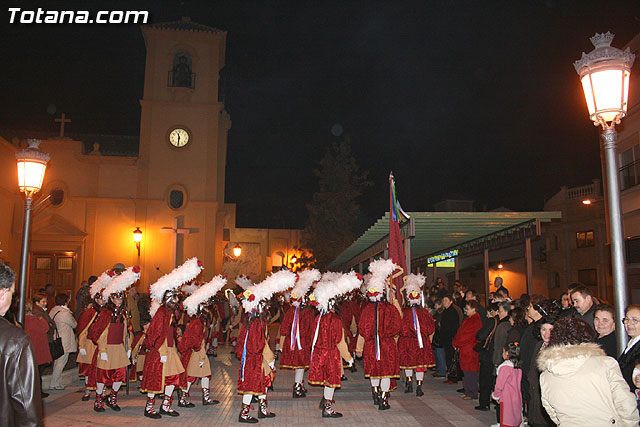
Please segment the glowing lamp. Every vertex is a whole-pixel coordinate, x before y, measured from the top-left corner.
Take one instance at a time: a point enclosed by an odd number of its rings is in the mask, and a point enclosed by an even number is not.
[[[499,263],[497,267],[499,269],[503,269],[504,267],[502,263]]]
[[[611,32],[604,34],[597,34],[590,39],[595,49],[588,54],[583,52],[580,60],[574,62],[574,66],[580,77],[588,108],[590,117],[596,126],[604,122],[613,122],[617,124],[627,113],[630,70],[635,57],[628,48],[624,51],[610,46],[614,36]]]
[[[291,259],[291,263],[294,264],[298,261],[296,256],[294,254]]]
[[[236,245],[233,249],[233,253],[235,257],[237,257],[241,256],[242,252],[242,248],[238,245],[240,244],[236,244]]]
[[[29,146],[16,154],[19,188],[27,197],[31,197],[41,189],[47,164],[50,158],[48,154],[42,152],[39,148],[41,141],[37,139],[28,139]]]
[[[593,202],[589,199],[584,199],[586,200],[582,200],[582,204],[585,205],[591,205],[592,203]]]
[[[137,250],[138,252],[138,256],[140,256],[140,243],[142,239],[142,232],[138,226],[133,232],[133,239],[136,245]]]

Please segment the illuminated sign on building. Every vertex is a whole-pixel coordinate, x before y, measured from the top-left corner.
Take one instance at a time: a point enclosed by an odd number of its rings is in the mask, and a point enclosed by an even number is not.
[[[453,250],[448,252],[447,252],[431,257],[427,259],[428,263],[428,267],[433,267],[433,263],[435,262],[437,267],[444,267],[455,268],[455,257],[458,256],[458,250]]]

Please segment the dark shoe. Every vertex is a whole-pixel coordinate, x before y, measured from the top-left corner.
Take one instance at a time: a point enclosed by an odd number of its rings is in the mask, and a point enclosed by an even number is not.
[[[488,406],[484,406],[480,405],[474,408],[475,410],[484,411],[489,411],[490,408]]]
[[[458,393],[465,393],[465,392],[464,388],[463,388],[456,390]]]
[[[418,396],[419,397],[424,395],[423,391],[422,390],[422,382],[421,380],[417,380],[416,391],[416,396]]]
[[[154,419],[160,419],[161,415],[157,412],[154,409],[155,402],[155,398],[147,398],[147,402],[145,406],[144,415],[146,417]]]
[[[356,369],[355,360],[351,367],[351,372],[353,373],[357,372],[357,367]]]
[[[341,378],[341,381],[346,381],[349,379],[343,374]]]
[[[325,418],[336,418],[343,417],[341,413],[337,412],[333,409],[333,405],[334,401],[330,400],[325,400],[324,406],[322,412],[322,417]]]
[[[167,415],[172,417],[176,417],[180,415],[177,411],[171,409],[171,405],[173,400],[173,397],[167,397],[165,394],[165,397],[159,411],[159,413],[163,415]]]
[[[117,403],[117,392],[112,391],[112,392],[107,399],[106,403],[108,407],[117,412],[121,410]]]
[[[409,393],[413,392],[413,386],[412,379],[409,377],[408,377],[405,384],[405,388],[404,393]]]
[[[180,396],[178,404],[179,407],[188,408],[192,408],[196,405],[192,403],[187,400],[187,397],[189,397],[189,394],[185,392],[179,391],[179,396]]]
[[[292,397],[295,398],[302,398],[306,397],[306,395],[303,391],[302,389],[302,385],[299,383],[295,383],[293,388]]]
[[[96,399],[94,405],[94,411],[97,412],[105,412],[105,410],[103,402],[103,395],[100,395],[96,394]]]
[[[51,394],[42,391],[41,393],[41,397],[44,398],[48,397]]]
[[[432,374],[432,377],[437,378],[445,378],[445,375],[440,375],[436,373]]]
[[[202,400],[203,407],[204,406],[213,405],[221,403],[217,400],[213,399],[210,397],[210,393],[208,388],[202,388],[203,395]]]
[[[258,423],[258,419],[257,419],[249,414],[251,407],[252,406],[244,404],[243,403],[241,412],[239,415],[238,421],[242,423]]]
[[[83,395],[81,399],[83,401],[89,401],[91,397],[91,395],[87,393]]]
[[[388,401],[389,399],[389,392],[381,392],[378,409],[381,410],[385,410],[390,409],[390,406]]]
[[[375,386],[373,386],[371,387],[373,402],[375,406],[379,405],[380,401],[380,394],[379,387]]]
[[[268,407],[268,402],[266,398],[262,399],[260,399],[259,403],[258,414],[258,418],[272,418],[276,416],[274,413],[269,412]]]

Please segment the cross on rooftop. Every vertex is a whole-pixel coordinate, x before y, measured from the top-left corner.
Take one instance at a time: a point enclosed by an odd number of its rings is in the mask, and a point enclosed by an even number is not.
[[[71,121],[71,119],[66,119],[65,113],[63,111],[60,118],[56,118],[55,121],[56,122],[60,123],[60,133],[59,135],[61,138],[64,137],[64,133],[65,123],[70,123]]]

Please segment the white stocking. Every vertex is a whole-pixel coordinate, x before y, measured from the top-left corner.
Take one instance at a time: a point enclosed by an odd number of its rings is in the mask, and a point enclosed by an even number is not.
[[[390,378],[384,378],[380,380],[381,387],[381,391],[385,392],[389,392],[390,388],[390,384],[391,382]]]
[[[327,400],[333,400],[334,393],[335,389],[327,386],[325,386],[324,389],[324,398]]]
[[[175,388],[175,386],[173,385],[168,385],[166,386],[165,387],[165,393],[164,393],[167,398],[171,397]]]
[[[191,382],[187,382],[187,387],[185,391],[187,393],[191,392],[190,391],[190,389],[193,383]]]
[[[210,387],[210,381],[209,377],[205,377],[201,378],[201,387],[204,388],[209,389]]]
[[[118,392],[121,387],[122,383],[123,382],[114,382],[112,386],[113,393],[114,392]]]
[[[370,379],[371,385],[372,387],[376,387],[380,386],[380,379]]]
[[[416,372],[416,380],[421,381],[424,379],[424,372]]]
[[[147,397],[150,399],[151,399],[155,398],[155,394],[153,393],[147,393]]]
[[[88,376],[85,376],[85,386],[89,385],[88,384]]]
[[[104,383],[97,383],[97,387],[96,392],[97,395],[102,395],[104,393],[105,385]]]
[[[304,369],[296,369],[295,372],[295,380],[294,378],[295,383],[302,383],[304,380]]]
[[[258,396],[259,399],[266,399],[267,395],[266,397],[266,392],[265,390],[265,394],[261,395]]]
[[[411,369],[405,369],[405,375],[408,379],[409,378],[413,376],[413,370]]]
[[[249,394],[244,394],[242,399],[242,403],[245,405],[250,405],[252,401],[253,395]]]

